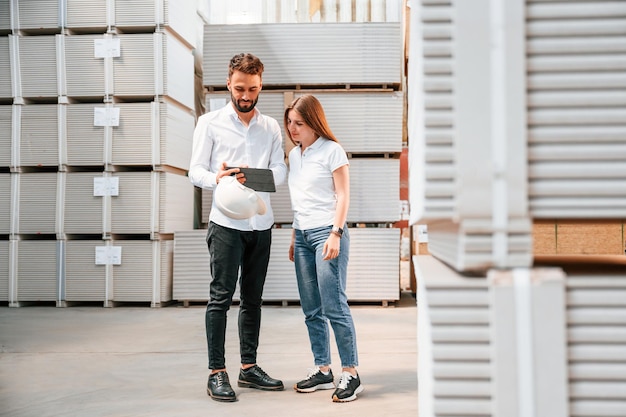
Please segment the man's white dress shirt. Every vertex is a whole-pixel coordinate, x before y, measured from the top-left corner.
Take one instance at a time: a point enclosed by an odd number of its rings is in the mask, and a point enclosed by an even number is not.
[[[194,132],[192,153],[188,175],[192,183],[200,188],[213,189],[216,185],[216,175],[224,161],[230,168],[245,165],[251,168],[272,169],[276,186],[282,185],[287,175],[281,129],[277,121],[273,118],[262,114],[258,109],[254,109],[254,115],[247,127],[239,119],[231,101],[222,108],[205,114],[199,118]],[[267,206],[265,215],[256,215],[249,219],[237,220],[227,217],[217,208],[214,199],[209,217],[210,221],[229,228],[245,231],[270,229],[275,222],[270,202],[270,192],[257,192]]]

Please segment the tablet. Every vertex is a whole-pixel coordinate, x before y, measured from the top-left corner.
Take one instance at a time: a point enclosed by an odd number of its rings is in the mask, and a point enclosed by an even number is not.
[[[276,189],[274,180],[273,173],[270,169],[248,168],[243,168],[239,167],[240,172],[244,173],[246,180],[243,185],[252,189],[256,191],[267,192],[276,192]],[[227,169],[232,169],[238,167],[227,167]]]

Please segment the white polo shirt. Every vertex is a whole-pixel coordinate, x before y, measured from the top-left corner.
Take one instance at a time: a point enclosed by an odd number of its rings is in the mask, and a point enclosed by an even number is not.
[[[226,106],[203,115],[199,118],[194,132],[193,147],[188,176],[193,184],[202,188],[210,189],[216,187],[216,174],[223,162],[227,162],[228,166],[236,166],[247,165],[252,168],[268,168],[272,170],[276,186],[283,184],[287,175],[287,169],[284,159],[284,151],[280,126],[274,118],[261,114],[258,109],[254,109],[255,114],[247,127],[242,123],[230,102]],[[208,219],[222,226],[244,231],[271,229],[274,223],[273,213],[270,202],[270,192],[257,192],[266,204],[267,212],[263,215],[256,215],[249,219],[238,220],[227,217],[216,207],[215,199]]]
[[[301,146],[297,146],[289,152],[289,177],[288,181],[294,218],[293,227],[300,230],[304,230],[333,225],[337,202],[333,178],[333,173],[337,168],[349,164],[346,153],[340,144],[325,138],[319,138],[302,153]]]

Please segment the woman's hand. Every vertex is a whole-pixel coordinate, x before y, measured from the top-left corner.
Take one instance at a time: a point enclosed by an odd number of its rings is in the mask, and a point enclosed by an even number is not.
[[[323,260],[330,260],[335,258],[339,255],[340,247],[340,241],[341,237],[334,233],[330,233],[330,234],[325,243],[324,243],[322,255],[324,256]]]
[[[296,237],[296,233],[295,229],[292,229],[291,236],[289,251],[288,255],[290,261],[294,262],[295,244]]]

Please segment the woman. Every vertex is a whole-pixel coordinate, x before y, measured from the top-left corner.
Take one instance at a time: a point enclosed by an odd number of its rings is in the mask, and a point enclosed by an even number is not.
[[[321,389],[335,388],[331,366],[329,322],[334,332],[342,367],[342,374],[332,397],[333,402],[345,402],[354,400],[363,389],[356,368],[358,361],[356,334],[346,294],[347,267],[349,255],[349,234],[345,224],[349,205],[349,163],[346,154],[329,127],[321,104],[313,95],[303,95],[292,102],[285,111],[284,120],[286,134],[295,146],[289,153],[289,186],[294,217],[292,237],[288,258],[294,262],[301,304],[309,336],[315,367],[305,379],[295,384],[294,389],[299,392],[311,392]]]

